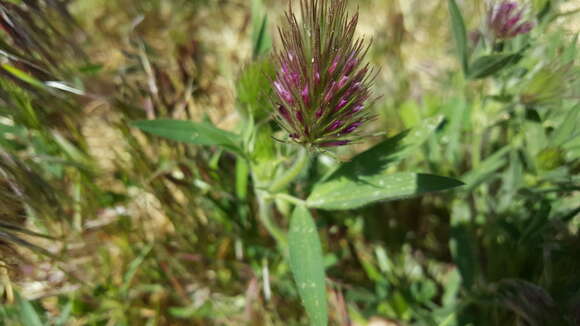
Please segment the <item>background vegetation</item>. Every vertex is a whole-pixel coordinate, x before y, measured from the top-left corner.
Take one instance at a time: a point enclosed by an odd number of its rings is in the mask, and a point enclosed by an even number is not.
[[[136,120],[164,118],[204,121],[230,131],[243,131],[249,121],[259,121],[268,132],[259,133],[254,157],[263,173],[275,173],[294,162],[294,147],[271,140],[278,132],[270,120],[267,72],[273,69],[267,60],[272,43],[276,44],[275,26],[287,1],[173,0],[0,0],[0,241],[2,262],[0,266],[0,319],[7,325],[304,325],[308,323],[292,280],[289,264],[268,227],[261,220],[255,186],[240,158],[215,146],[192,146],[147,135],[131,125]],[[388,167],[389,172],[406,171],[431,173],[461,179],[466,185],[454,191],[334,212],[314,212],[325,255],[331,325],[580,325],[580,195],[580,130],[577,36],[580,6],[576,1],[535,0],[528,3],[538,23],[534,30],[507,43],[501,53],[519,56],[490,66],[476,61],[485,54],[477,32],[485,23],[484,1],[457,2],[467,27],[463,56],[458,56],[457,29],[446,1],[408,0],[361,0],[359,33],[373,38],[369,60],[382,68],[374,92],[383,95],[373,108],[379,116],[367,132],[394,135],[430,121],[433,133],[402,161]],[[311,184],[338,163],[321,153],[288,190],[303,199]],[[336,152],[344,161],[387,137],[378,136]],[[288,204],[279,200],[271,218],[281,230],[288,230]],[[461,60],[472,68],[464,72]]]

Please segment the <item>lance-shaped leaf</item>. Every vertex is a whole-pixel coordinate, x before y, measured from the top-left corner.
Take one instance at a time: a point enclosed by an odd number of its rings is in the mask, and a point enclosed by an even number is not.
[[[522,58],[521,54],[495,54],[491,55],[483,56],[477,59],[470,65],[470,69],[468,75],[469,79],[480,79],[488,77],[495,74],[503,69],[516,63]]]
[[[31,326],[39,326],[46,325],[42,321],[40,316],[33,305],[30,302],[18,295],[18,309],[20,318],[20,322],[24,325]]]
[[[328,322],[327,302],[326,297],[324,264],[321,245],[316,226],[310,213],[306,207],[297,206],[291,218],[289,236],[289,247],[290,265],[300,296],[308,314],[312,326],[326,326]]]
[[[401,199],[415,196],[430,192],[452,189],[463,185],[463,183],[457,180],[445,177],[425,174],[407,173],[396,173],[394,174],[381,174],[369,176],[361,175],[362,176],[344,174],[340,174],[328,179],[325,181],[315,185],[313,191],[306,201],[309,207],[331,210],[336,210],[355,209],[374,202]]]
[[[3,64],[2,63],[1,68],[13,76],[17,78],[22,81],[34,86],[41,88],[44,88],[45,86],[43,83],[31,75],[11,65],[7,64]]]
[[[238,140],[238,136],[229,132],[215,127],[208,123],[203,123],[181,120],[160,119],[156,120],[144,120],[132,122],[132,125],[146,132],[169,139],[181,142],[198,145],[213,145],[220,146],[228,150],[239,153],[241,152]]]
[[[451,25],[456,47],[457,54],[461,63],[463,69],[464,75],[469,71],[468,60],[467,34],[464,20],[458,5],[455,0],[449,0],[448,5],[451,18]]]
[[[266,14],[266,10],[262,0],[253,0],[251,14],[252,12],[252,28],[253,58],[255,59],[262,55],[267,53],[271,48],[272,44],[271,37],[268,31],[268,18]]]
[[[414,128],[407,130],[376,145],[364,152],[357,155],[347,163],[343,164],[325,180],[342,175],[373,175],[381,173],[390,165],[400,161],[418,149],[432,134],[442,121],[442,115],[424,120],[420,125]]]
[[[474,245],[475,241],[469,228],[464,224],[456,223],[458,224],[451,228],[451,236],[449,244],[453,259],[459,270],[463,284],[467,289],[471,289],[475,282],[477,274],[477,250]]]

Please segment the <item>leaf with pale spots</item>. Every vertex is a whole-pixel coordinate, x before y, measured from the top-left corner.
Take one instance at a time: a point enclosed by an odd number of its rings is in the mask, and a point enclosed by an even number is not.
[[[289,235],[289,246],[290,266],[301,298],[310,319],[312,326],[326,326],[328,322],[328,316],[325,285],[325,275],[322,251],[320,240],[313,218],[307,208],[302,206],[297,206],[293,213],[291,219]]]
[[[355,209],[374,202],[381,201],[387,201],[417,196],[425,193],[446,190],[464,185],[461,181],[445,177],[425,174],[407,173],[397,173],[395,174],[381,174],[369,176],[362,175],[358,176],[354,176],[338,175],[330,178],[323,182],[316,185],[307,200],[308,207],[332,210],[338,210]]]

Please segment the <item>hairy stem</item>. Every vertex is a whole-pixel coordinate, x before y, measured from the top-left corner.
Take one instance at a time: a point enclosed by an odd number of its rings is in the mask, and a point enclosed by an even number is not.
[[[309,160],[309,156],[306,149],[301,148],[298,154],[298,157],[291,168],[278,178],[274,180],[269,189],[270,193],[275,193],[280,191],[283,189],[293,181],[307,165]]]
[[[283,253],[286,253],[288,246],[286,234],[276,225],[272,218],[272,200],[267,198],[268,195],[262,192],[258,192],[258,203],[259,209],[258,216],[260,221],[266,229],[272,236],[276,241]]]

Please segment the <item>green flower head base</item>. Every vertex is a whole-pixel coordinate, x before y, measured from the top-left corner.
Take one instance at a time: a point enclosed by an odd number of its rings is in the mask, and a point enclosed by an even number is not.
[[[279,68],[273,84],[275,91],[275,117],[281,127],[287,131],[290,139],[304,145],[318,147],[329,147],[346,145],[359,138],[360,127],[373,118],[367,107],[373,99],[370,89],[376,75],[368,65],[363,63],[363,58],[368,50],[363,39],[355,39],[354,35],[358,20],[358,15],[349,16],[346,10],[347,0],[301,0],[300,5],[301,20],[300,23],[290,7],[285,16],[285,24],[279,28],[282,47],[275,51],[275,62]]]

